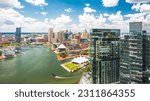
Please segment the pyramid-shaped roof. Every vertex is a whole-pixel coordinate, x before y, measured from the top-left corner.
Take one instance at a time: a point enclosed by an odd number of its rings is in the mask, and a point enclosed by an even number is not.
[[[62,49],[66,48],[65,45],[61,44],[58,48],[58,49]]]

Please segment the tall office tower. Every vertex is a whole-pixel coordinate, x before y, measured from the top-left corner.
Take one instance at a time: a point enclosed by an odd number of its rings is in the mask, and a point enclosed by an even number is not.
[[[143,84],[144,83],[148,83],[149,77],[148,72],[150,68],[150,39],[146,33],[146,31],[142,31],[142,22],[131,22],[130,25],[129,39],[127,39],[128,41],[128,48],[124,47],[123,48],[124,51],[121,52],[121,59],[122,61],[120,63],[120,83],[139,83]],[[126,56],[124,55],[126,50],[129,50],[128,56],[126,53]],[[124,60],[127,59],[129,60]]]
[[[118,29],[92,29],[91,38],[90,37],[91,41],[90,47],[92,60],[92,79],[94,84],[100,84],[117,83],[119,80],[119,42],[120,30]]]
[[[69,40],[69,36],[70,34],[68,30],[66,30],[64,34],[64,40],[67,41]]]
[[[144,72],[149,68],[148,64],[149,66],[149,45],[150,45],[149,43],[148,45],[149,41],[147,38],[146,31],[142,31],[142,22],[132,22],[130,23],[130,27],[129,44],[129,56],[130,64],[129,62],[130,68],[130,83],[147,83],[148,81],[148,77],[145,77]]]
[[[21,27],[17,27],[16,29],[15,38],[16,42],[19,43],[21,42]]]
[[[49,28],[48,33],[48,42],[51,43],[52,43],[53,37],[54,39],[53,28]]]
[[[0,43],[2,43],[2,33],[0,33]]]
[[[83,30],[85,31],[81,34],[81,38],[88,39],[89,39],[89,35],[87,31],[88,30]]]
[[[48,41],[51,49],[53,49],[53,41],[55,37],[55,33],[53,32],[53,28],[49,28],[48,33]]]
[[[61,31],[57,33],[58,43],[62,44],[64,42],[65,38],[65,32],[63,31]]]
[[[130,81],[130,74],[129,61],[130,63],[129,58],[129,35],[124,35],[124,37],[120,39],[120,82],[124,84],[131,82]]]
[[[134,33],[135,31],[135,35],[137,33],[142,33],[142,22],[130,22],[129,25],[129,32]]]

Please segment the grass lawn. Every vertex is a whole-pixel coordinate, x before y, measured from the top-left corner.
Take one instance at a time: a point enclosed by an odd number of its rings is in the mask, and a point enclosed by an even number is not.
[[[80,66],[79,64],[75,64],[70,62],[63,65],[70,70],[74,70]]]

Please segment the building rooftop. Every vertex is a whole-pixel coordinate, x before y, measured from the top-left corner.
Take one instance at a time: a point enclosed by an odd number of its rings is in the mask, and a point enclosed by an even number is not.
[[[65,45],[61,44],[58,48],[59,49],[64,49],[65,48],[66,49]]]

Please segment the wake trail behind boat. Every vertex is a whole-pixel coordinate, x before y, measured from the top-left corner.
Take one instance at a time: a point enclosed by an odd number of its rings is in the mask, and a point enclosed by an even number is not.
[[[49,75],[53,77],[53,78],[62,79],[67,79],[79,77],[77,76],[67,77],[57,76],[54,74]]]

